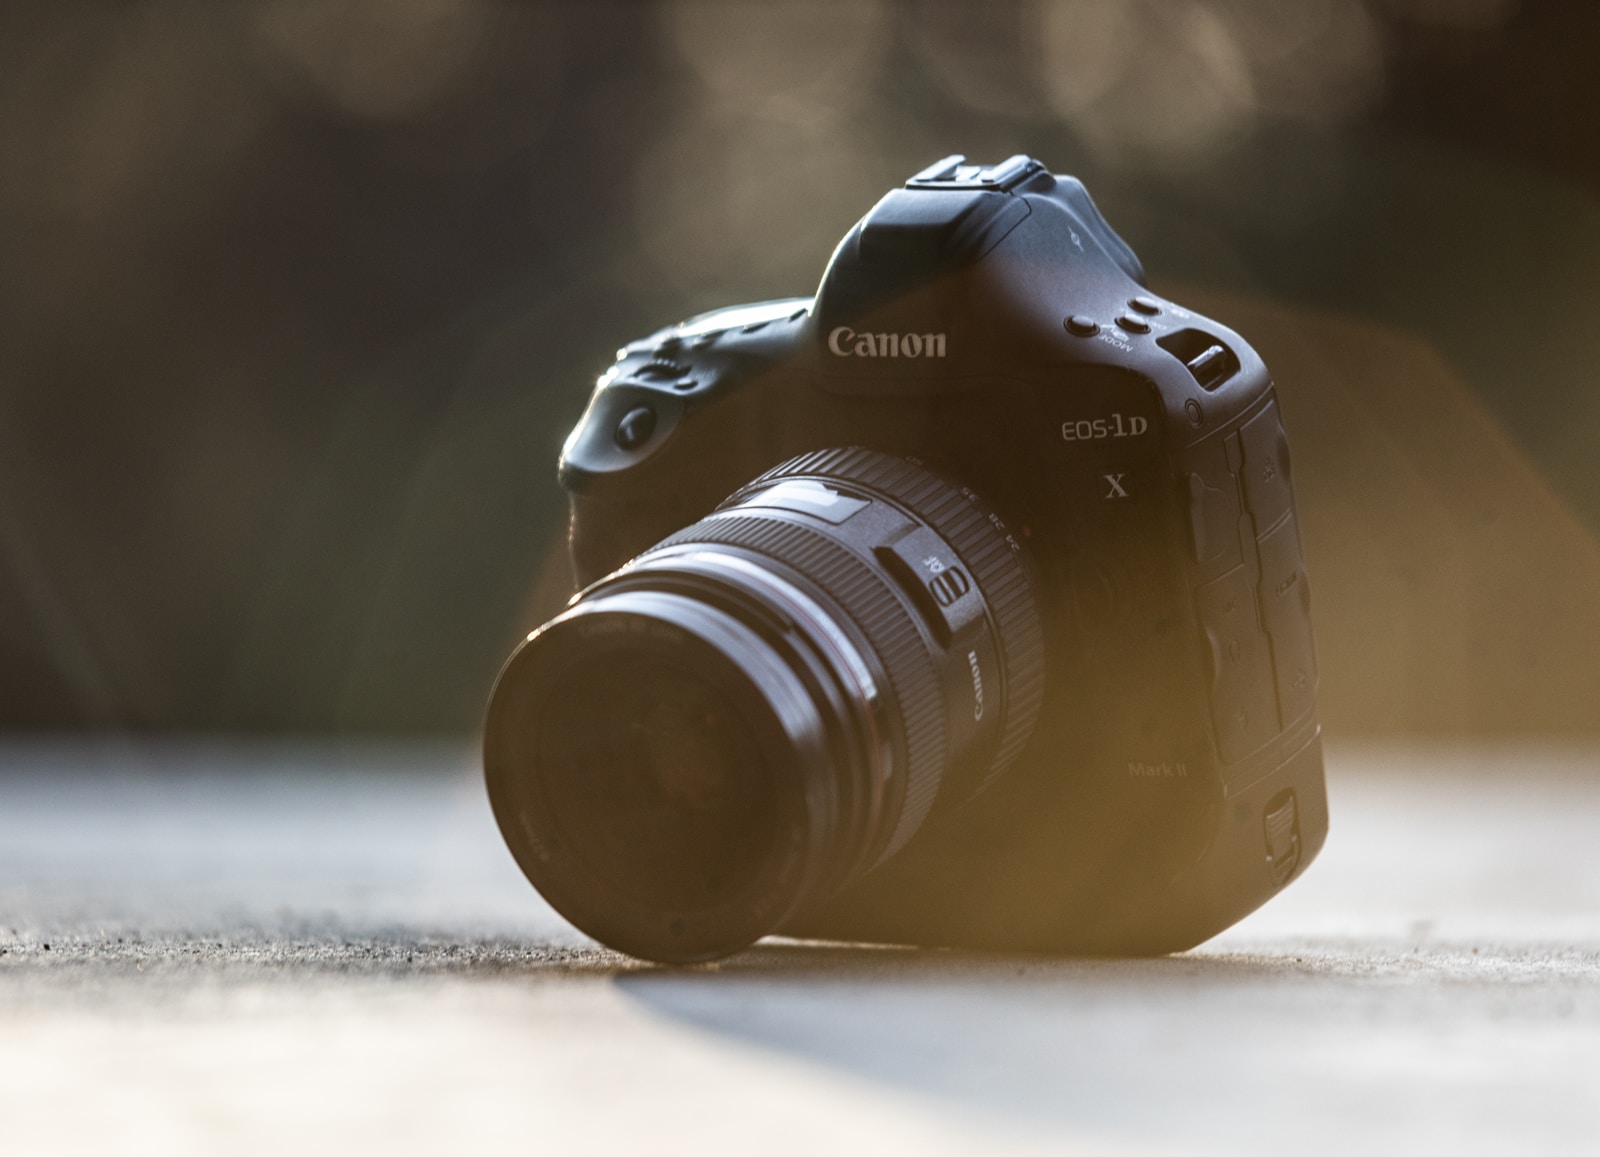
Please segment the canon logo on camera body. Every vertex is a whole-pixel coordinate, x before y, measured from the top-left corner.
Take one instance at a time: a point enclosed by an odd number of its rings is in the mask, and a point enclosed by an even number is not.
[[[829,333],[827,344],[831,352],[838,357],[944,358],[946,354],[946,334],[942,332],[921,334],[913,333],[858,333],[847,326],[837,326]]]

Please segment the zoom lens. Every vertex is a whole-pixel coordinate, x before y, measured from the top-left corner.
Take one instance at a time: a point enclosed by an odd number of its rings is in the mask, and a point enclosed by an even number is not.
[[[1043,647],[1024,548],[974,494],[907,460],[857,448],[802,455],[742,488],[708,517],[673,535],[582,593],[566,612],[530,636],[509,660],[490,699],[484,760],[495,817],[520,866],[549,902],[579,928],[612,947],[649,959],[684,962],[722,957],[781,927],[905,845],[937,805],[974,795],[1021,751],[1037,716],[1043,687]]]

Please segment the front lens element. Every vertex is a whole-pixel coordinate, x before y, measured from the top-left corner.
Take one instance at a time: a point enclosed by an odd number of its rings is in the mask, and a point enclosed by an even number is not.
[[[728,889],[753,877],[776,840],[773,779],[752,729],[728,696],[691,667],[649,656],[625,665],[582,663],[546,706],[536,736],[539,766],[566,769],[545,779],[546,802],[564,843],[576,851],[585,868],[604,887],[641,903],[675,911],[692,911],[719,903]]]

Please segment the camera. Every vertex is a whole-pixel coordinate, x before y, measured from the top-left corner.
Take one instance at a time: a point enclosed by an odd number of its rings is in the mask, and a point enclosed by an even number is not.
[[[1151,955],[1193,947],[1257,908],[1305,868],[1323,844],[1327,820],[1308,591],[1283,423],[1267,368],[1237,332],[1149,291],[1140,261],[1101,216],[1082,184],[1022,155],[988,167],[950,156],[885,195],[838,243],[815,295],[703,313],[620,349],[562,450],[559,478],[571,501],[570,550],[580,594],[512,653],[486,711],[484,760],[492,810],[519,867],[557,911],[601,943],[647,960],[694,963],[731,954],[764,936],[1049,953]]]

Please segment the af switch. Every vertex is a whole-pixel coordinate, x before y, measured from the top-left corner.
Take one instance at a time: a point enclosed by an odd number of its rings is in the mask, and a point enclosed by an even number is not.
[[[983,617],[985,604],[982,594],[976,590],[961,561],[939,536],[927,528],[915,529],[875,551],[877,558],[919,606],[941,644],[947,646],[970,625]]]

